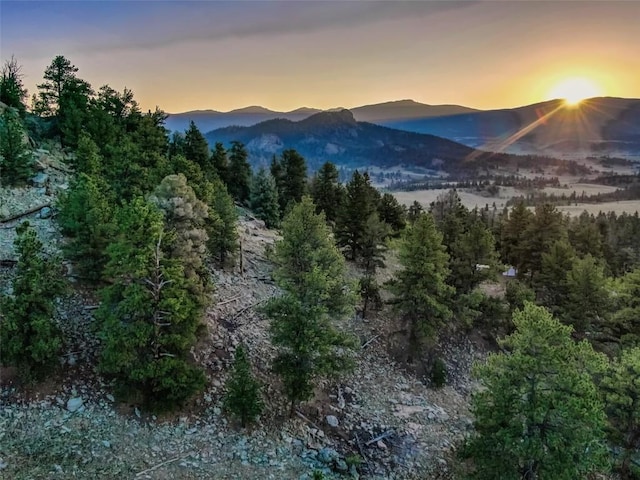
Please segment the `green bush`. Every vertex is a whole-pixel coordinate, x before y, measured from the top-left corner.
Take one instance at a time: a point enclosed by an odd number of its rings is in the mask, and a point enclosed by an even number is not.
[[[441,357],[436,357],[433,363],[431,370],[431,381],[433,385],[437,388],[441,388],[446,384],[447,380],[447,369],[445,363]]]

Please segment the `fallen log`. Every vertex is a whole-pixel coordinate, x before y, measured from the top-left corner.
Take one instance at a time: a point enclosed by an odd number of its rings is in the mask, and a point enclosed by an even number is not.
[[[46,207],[50,207],[51,205],[50,203],[47,203],[34,207],[26,211],[10,216],[6,218],[0,219],[0,224],[5,224],[29,215],[34,213]]]

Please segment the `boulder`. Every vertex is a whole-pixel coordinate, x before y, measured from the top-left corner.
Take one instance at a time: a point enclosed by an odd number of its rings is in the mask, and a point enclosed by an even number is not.
[[[79,410],[83,405],[83,399],[80,397],[72,397],[74,398],[70,398],[67,402],[66,407],[69,412],[75,412]]]
[[[339,423],[339,421],[337,417],[333,415],[327,415],[326,417],[326,421],[328,425],[335,428],[336,427],[338,427]]]

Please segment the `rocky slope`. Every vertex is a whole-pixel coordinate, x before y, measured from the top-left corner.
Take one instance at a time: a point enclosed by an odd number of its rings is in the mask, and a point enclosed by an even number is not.
[[[98,346],[93,331],[93,314],[97,301],[94,293],[75,283],[72,292],[59,302],[56,319],[68,338],[65,354],[60,357],[61,373],[38,385],[19,385],[9,369],[0,369],[0,473],[4,478],[23,479],[110,478],[194,479],[255,478],[292,479],[310,478],[316,468],[331,478],[449,478],[456,462],[451,459],[452,450],[472,427],[467,405],[470,390],[469,369],[473,360],[482,356],[470,341],[449,342],[446,350],[451,381],[449,386],[435,390],[398,365],[389,354],[387,341],[394,329],[392,317],[384,311],[366,321],[356,316],[338,326],[361,339],[354,372],[338,380],[326,380],[318,387],[314,399],[300,407],[294,419],[287,415],[287,405],[280,392],[278,380],[268,368],[275,352],[268,339],[268,322],[259,312],[257,306],[279,292],[271,278],[271,266],[266,253],[278,236],[248,214],[238,224],[243,246],[242,271],[213,271],[216,290],[205,318],[206,332],[192,351],[194,360],[206,369],[210,387],[179,412],[158,418],[141,412],[134,406],[116,402],[109,386],[93,369]],[[221,411],[224,382],[237,345],[245,344],[263,386],[267,410],[256,426],[244,431],[229,423]],[[69,178],[62,176],[50,183],[50,193],[35,192],[35,185],[22,192],[23,204],[17,203],[17,191],[0,192],[17,210],[46,199],[52,200]],[[39,234],[51,252],[57,251],[61,240],[52,217],[39,210],[25,217],[37,225]],[[13,258],[10,243],[14,221],[0,225],[1,258]],[[7,291],[12,269],[5,266],[0,273],[0,289]],[[46,167],[42,173],[54,176],[52,167]]]

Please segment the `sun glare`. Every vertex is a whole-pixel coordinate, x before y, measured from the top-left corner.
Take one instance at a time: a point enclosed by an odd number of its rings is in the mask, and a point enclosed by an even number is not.
[[[557,84],[550,92],[550,98],[563,98],[567,105],[575,106],[585,99],[601,95],[601,89],[593,81],[580,77],[576,77],[572,78],[569,78]]]

